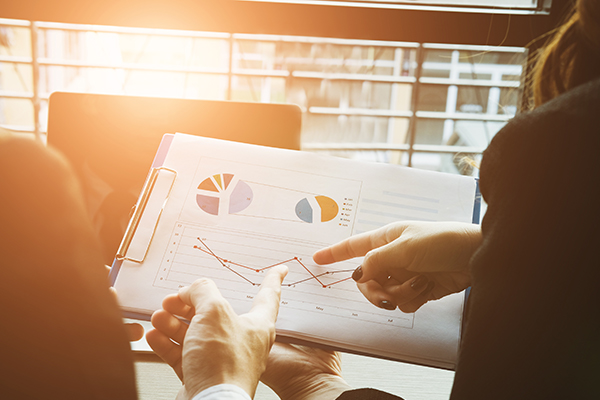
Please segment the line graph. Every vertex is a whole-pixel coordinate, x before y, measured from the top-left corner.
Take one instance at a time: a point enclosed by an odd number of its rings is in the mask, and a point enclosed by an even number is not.
[[[199,236],[198,240],[202,245],[202,247],[195,244],[194,248],[212,256],[225,268],[238,276],[245,281],[255,286],[259,286],[260,282],[255,282],[247,278],[242,274],[236,271],[232,266],[234,265],[240,268],[256,272],[262,272],[279,265],[290,263],[297,264],[307,272],[310,274],[310,277],[291,283],[285,283],[281,286],[288,287],[294,287],[298,284],[309,281],[313,279],[317,281],[324,288],[330,287],[334,285],[351,279],[351,276],[339,280],[325,285],[319,278],[325,275],[330,275],[342,273],[353,273],[352,269],[330,271],[326,271],[316,275],[297,257],[295,257],[285,260],[260,268],[255,268],[220,257],[213,252]]]
[[[307,318],[325,318],[324,321],[333,321],[339,318],[348,318],[405,328],[412,328],[414,319],[413,314],[394,313],[376,308],[364,298],[351,278],[351,274],[360,263],[355,260],[337,264],[333,267],[316,265],[312,260],[312,254],[328,244],[320,242],[252,231],[229,228],[221,225],[207,225],[180,222],[175,225],[152,286],[174,290],[190,284],[198,278],[208,278],[215,282],[223,295],[235,307],[246,309],[254,297],[267,271],[282,263],[288,265],[288,273],[282,284],[282,302],[280,308],[280,319],[290,315],[303,315]]]

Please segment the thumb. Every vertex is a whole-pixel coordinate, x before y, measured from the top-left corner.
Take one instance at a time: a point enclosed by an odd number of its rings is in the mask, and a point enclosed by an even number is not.
[[[202,278],[195,281],[189,286],[180,289],[178,295],[183,303],[195,309],[195,314],[201,313],[201,309],[212,302],[224,300],[216,285],[212,280]]]

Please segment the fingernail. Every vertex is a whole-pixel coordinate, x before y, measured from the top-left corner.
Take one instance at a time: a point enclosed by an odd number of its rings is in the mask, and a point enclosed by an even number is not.
[[[356,281],[360,280],[363,274],[362,267],[363,266],[360,266],[356,268],[352,275],[352,279],[355,281]]]
[[[424,288],[428,283],[429,281],[427,277],[423,275],[420,275],[413,279],[413,280],[410,285],[411,288],[415,290],[419,290]]]
[[[393,310],[397,307],[395,305],[390,302],[386,300],[382,300],[379,305],[380,307],[385,309],[388,310]]]

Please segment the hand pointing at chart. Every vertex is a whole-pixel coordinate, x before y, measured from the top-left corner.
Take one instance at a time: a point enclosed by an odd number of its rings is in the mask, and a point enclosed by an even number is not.
[[[388,225],[379,229],[354,236],[317,252],[312,256],[317,264],[328,264],[356,257],[365,256],[361,266],[353,273],[353,279],[357,281],[360,290],[370,302],[379,307],[392,310],[397,307],[406,312],[414,312],[429,300],[438,299],[449,294],[462,291],[470,285],[470,276],[467,268],[470,258],[481,242],[481,233],[478,225],[453,222],[430,223],[426,222],[401,222]]]
[[[280,343],[273,345],[275,334],[274,327],[279,305],[281,283],[288,272],[286,266],[277,266],[270,271],[262,282],[260,290],[249,313],[237,316],[212,281],[202,279],[172,295],[166,297],[163,302],[163,309],[155,312],[151,319],[155,329],[148,332],[146,336],[149,344],[158,355],[173,368],[184,384],[177,398],[190,399],[198,393],[215,385],[226,384],[235,385],[252,397],[256,388],[259,378],[276,392],[282,400],[335,398],[350,387],[341,376],[341,362],[339,353]],[[181,318],[191,320],[191,324],[184,323]]]
[[[286,266],[277,266],[266,275],[256,296],[251,310],[247,314],[237,315],[228,302],[224,299],[214,283],[206,279],[199,279],[190,286],[182,289],[177,294],[166,297],[163,302],[164,309],[154,313],[152,320],[155,329],[147,333],[147,340],[151,347],[174,369],[185,385],[179,395],[190,399],[205,389],[218,384],[232,384],[244,390],[248,395],[253,396],[260,377],[266,368],[268,355],[275,338],[275,323],[278,313],[281,289],[281,284],[288,271]],[[189,326],[179,318],[190,320]]]

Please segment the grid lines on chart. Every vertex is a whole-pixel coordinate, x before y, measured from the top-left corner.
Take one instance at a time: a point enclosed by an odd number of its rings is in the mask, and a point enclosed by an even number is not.
[[[379,310],[367,301],[358,291],[350,276],[358,264],[351,262],[325,267],[316,265],[312,260],[312,254],[326,244],[304,240],[295,241],[285,237],[206,226],[178,223],[173,231],[170,243],[155,279],[154,286],[176,289],[189,284],[201,277],[212,279],[226,296],[237,300],[252,299],[256,292],[256,288],[262,281],[267,271],[276,265],[287,264],[289,272],[282,285],[283,297],[290,306],[305,310],[320,309],[327,310],[339,316],[367,315],[374,320],[388,321],[390,314]],[[395,316],[404,327],[412,326],[412,316]]]

